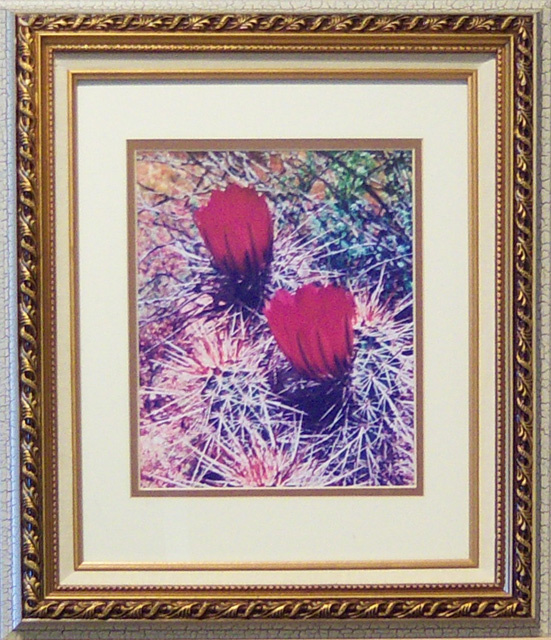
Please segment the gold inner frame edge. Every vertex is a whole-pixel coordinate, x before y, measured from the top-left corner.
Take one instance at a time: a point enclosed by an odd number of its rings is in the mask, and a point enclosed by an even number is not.
[[[477,335],[478,282],[477,237],[478,195],[476,190],[477,162],[477,92],[476,71],[469,69],[381,69],[365,71],[356,69],[332,70],[302,69],[298,70],[288,69],[284,70],[265,69],[261,71],[239,70],[200,70],[194,71],[160,70],[114,70],[106,71],[82,70],[69,72],[69,114],[76,114],[76,89],[79,79],[92,80],[117,78],[118,80],[149,76],[156,79],[196,79],[201,76],[211,79],[235,78],[246,79],[298,79],[318,77],[330,80],[347,79],[420,79],[428,77],[433,80],[463,80],[467,82],[469,98],[469,200],[470,204],[469,221],[469,251],[471,255],[469,271],[470,290],[469,311],[472,325],[477,326],[477,331],[470,333],[470,366],[471,372],[469,386],[470,408],[469,464],[471,481],[470,486],[470,498],[469,557],[465,559],[434,561],[312,563],[215,564],[139,563],[106,563],[86,562],[83,558],[81,484],[81,472],[75,474],[75,570],[161,570],[165,571],[198,570],[229,571],[242,570],[313,570],[419,568],[473,568],[478,566],[478,451],[477,447],[478,431],[478,385],[477,364],[478,340]],[[76,130],[71,120],[70,185],[76,185],[75,156],[76,141],[73,137]],[[78,278],[76,265],[79,261],[71,259],[72,268],[72,307],[76,311],[75,285]],[[75,459],[80,467],[81,461],[80,440],[78,427],[73,436]],[[72,345],[76,344],[78,332],[78,312],[72,313]],[[78,378],[73,375],[73,405],[76,417],[79,413],[77,396]],[[72,188],[70,219],[74,225],[76,206],[76,187]],[[78,371],[78,348],[74,349],[73,357],[74,372]],[[81,421],[77,417],[73,427]]]

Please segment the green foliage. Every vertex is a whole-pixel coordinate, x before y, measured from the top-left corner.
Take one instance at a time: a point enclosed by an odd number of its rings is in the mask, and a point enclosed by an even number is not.
[[[384,292],[402,297],[412,291],[412,253],[413,221],[412,154],[410,150],[356,151],[308,151],[306,160],[296,173],[298,180],[298,190],[304,193],[323,192],[323,199],[312,218],[312,230],[331,245],[327,258],[329,268],[346,274],[364,275],[366,286],[378,279],[381,266],[385,266]]]

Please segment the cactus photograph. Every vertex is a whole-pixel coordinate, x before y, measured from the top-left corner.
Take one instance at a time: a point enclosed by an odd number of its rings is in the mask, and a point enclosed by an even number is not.
[[[420,285],[415,259],[420,231],[418,149],[411,141],[345,141],[341,149],[339,141],[254,141],[179,144],[134,141],[130,162],[130,236],[135,316],[130,331],[135,345],[131,379],[135,409],[133,473],[138,491],[215,494],[240,490],[312,492],[323,490],[413,488],[419,485],[421,423],[417,406],[419,378]]]

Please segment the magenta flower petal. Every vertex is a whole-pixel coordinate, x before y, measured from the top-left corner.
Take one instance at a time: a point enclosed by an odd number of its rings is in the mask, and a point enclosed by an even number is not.
[[[309,284],[302,287],[294,294],[279,289],[265,307],[264,312],[273,335],[285,356],[301,374],[317,380],[338,379],[347,371],[351,363],[353,354],[353,324],[355,316],[355,305],[352,293],[334,285],[324,286]]]
[[[271,259],[273,239],[273,222],[266,199],[251,188],[244,188],[237,185],[230,185],[223,191],[213,192],[207,205],[197,210],[194,215],[199,232],[212,256],[214,264],[222,271],[230,276],[251,278],[263,271]]]

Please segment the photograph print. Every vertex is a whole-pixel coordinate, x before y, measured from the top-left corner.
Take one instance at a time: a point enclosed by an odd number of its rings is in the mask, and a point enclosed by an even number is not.
[[[294,493],[416,493],[422,489],[421,343],[420,230],[420,142],[415,140],[318,140],[136,141],[128,142],[129,196],[132,486],[134,495],[222,495],[235,492]]]

